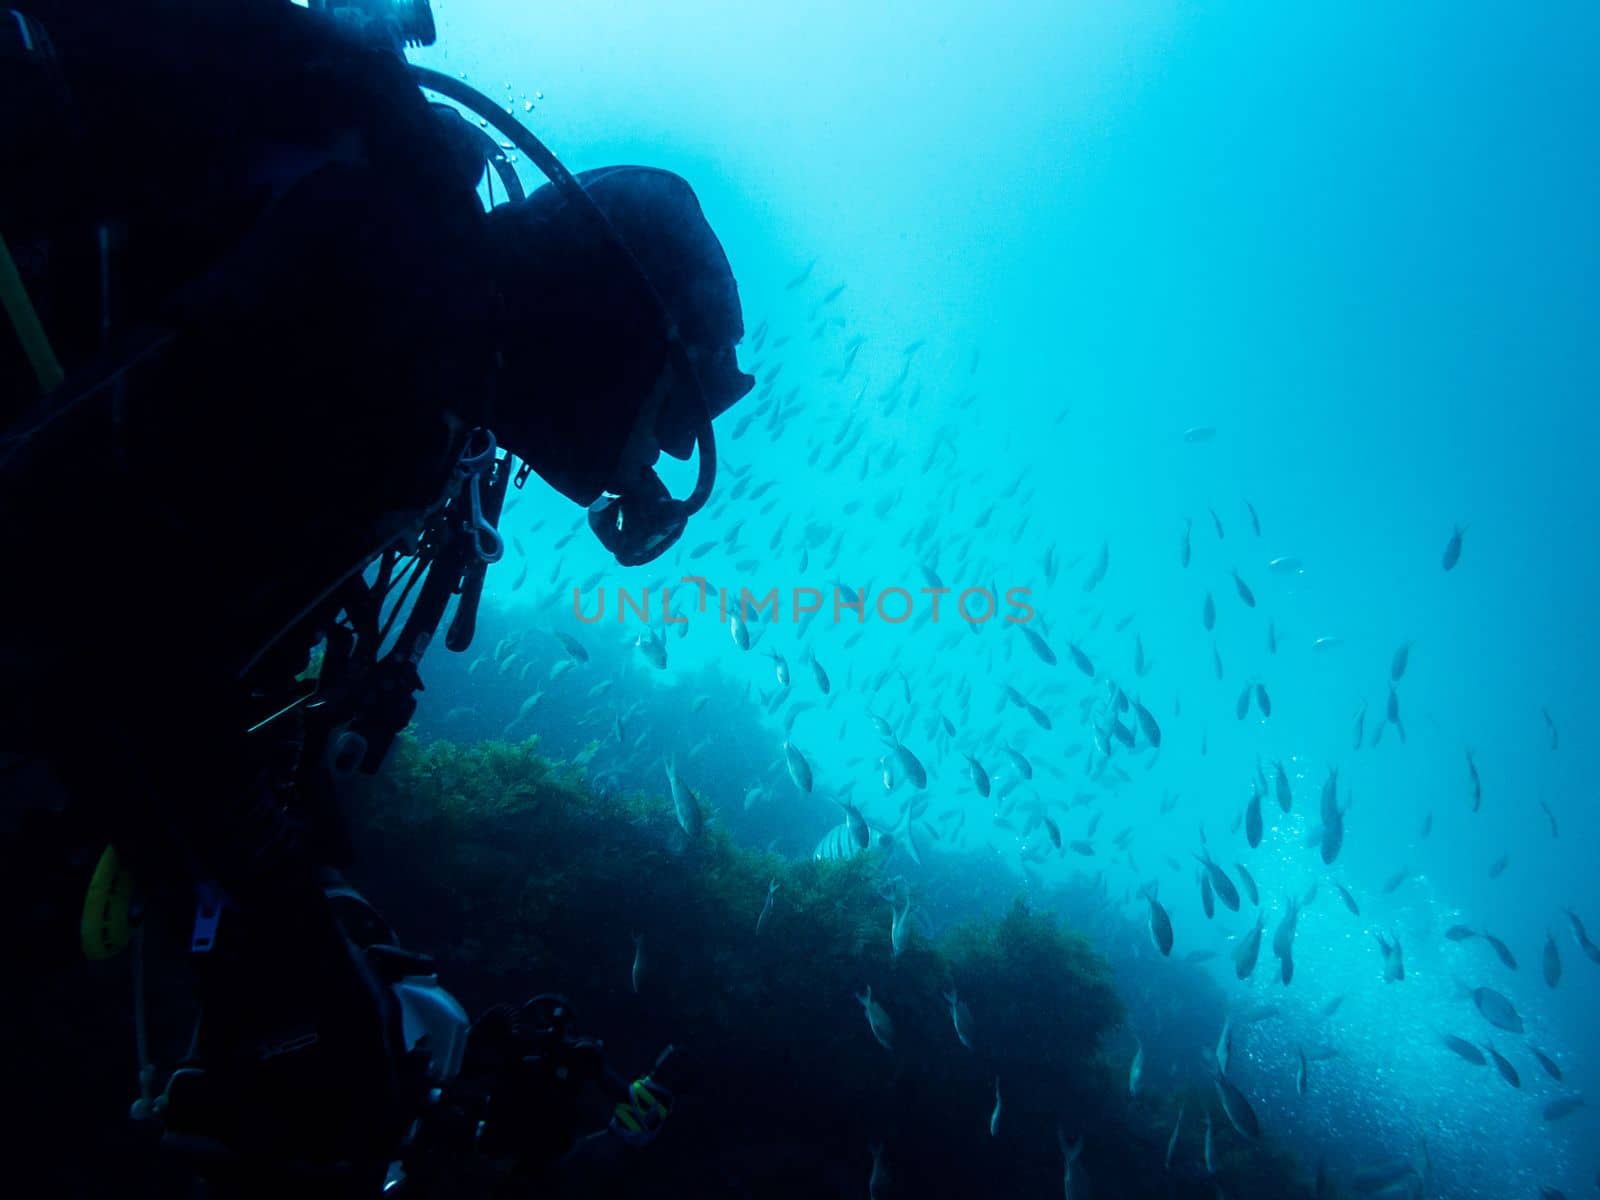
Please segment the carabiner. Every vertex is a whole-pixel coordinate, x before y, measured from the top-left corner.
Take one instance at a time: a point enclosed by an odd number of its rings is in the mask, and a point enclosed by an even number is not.
[[[460,454],[456,469],[466,486],[470,513],[467,531],[472,538],[474,555],[481,563],[492,564],[500,560],[504,552],[504,542],[497,530],[483,515],[481,489],[483,478],[494,469],[498,447],[493,432],[478,426],[470,432]]]

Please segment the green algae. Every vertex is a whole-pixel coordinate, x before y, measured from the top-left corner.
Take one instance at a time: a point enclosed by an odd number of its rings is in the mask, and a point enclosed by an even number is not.
[[[997,920],[976,920],[893,953],[882,850],[839,862],[795,861],[736,845],[714,819],[693,842],[678,829],[665,795],[591,790],[580,766],[541,756],[537,741],[464,745],[403,739],[388,770],[351,798],[366,888],[410,944],[439,956],[445,978],[471,1009],[545,990],[562,990],[623,1073],[642,1068],[667,1041],[688,1048],[699,1081],[666,1135],[647,1151],[604,1167],[603,1183],[579,1173],[541,1181],[539,1195],[578,1195],[644,1180],[656,1195],[809,1196],[865,1192],[869,1143],[884,1143],[899,1195],[1060,1195],[1059,1135],[1085,1138],[1082,1168],[1100,1196],[1215,1196],[1215,1185],[1198,1169],[1199,1095],[1194,1096],[1175,1174],[1165,1174],[1161,1160],[1179,1096],[1127,1096],[1126,1067],[1100,1051],[1124,1017],[1107,964],[1083,938],[1019,899]],[[1219,1135],[1227,1196],[1284,1197],[1305,1194],[1291,1162],[1263,1147],[1236,1148]],[[875,1041],[855,996],[869,986],[896,1024],[892,1051]],[[959,1044],[944,995],[953,986],[973,1011],[973,1049]],[[1000,1137],[988,1136],[995,1078],[1006,1099]],[[637,934],[647,955],[637,994],[630,975]],[[778,884],[772,913],[758,935],[756,924],[771,880]]]

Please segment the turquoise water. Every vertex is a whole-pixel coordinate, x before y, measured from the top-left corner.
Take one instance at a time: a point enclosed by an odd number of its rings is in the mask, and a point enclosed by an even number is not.
[[[914,785],[883,789],[870,713],[884,717],[929,770],[925,823],[943,833],[906,877],[931,889],[950,850],[992,847],[1025,888],[1081,873],[1141,923],[1140,885],[1156,880],[1176,930],[1175,957],[1203,949],[1235,1015],[1270,1000],[1283,1014],[1240,1033],[1233,1068],[1271,1135],[1344,1174],[1426,1152],[1427,1195],[1497,1197],[1594,1188],[1600,1100],[1591,1017],[1597,977],[1561,910],[1570,906],[1600,935],[1592,811],[1594,478],[1597,281],[1596,12],[1591,6],[1363,6],[822,3],[788,8],[704,3],[441,7],[439,47],[412,56],[501,97],[576,170],[622,161],[659,164],[691,179],[739,277],[750,335],[740,357],[764,384],[718,423],[725,468],[714,503],[662,564],[624,574],[583,533],[558,549],[577,512],[533,486],[506,520],[521,550],[489,576],[489,623],[524,639],[538,673],[483,687],[483,664],[430,660],[422,727],[460,736],[499,732],[526,692],[545,691],[526,732],[590,753],[597,777],[659,789],[669,753],[735,832],[803,856],[841,819],[831,796],[848,793],[874,826],[893,831]],[[741,652],[720,622],[695,615],[658,672],[631,645],[641,624],[585,626],[571,599],[703,573],[724,586],[924,588],[926,566],[953,587],[1027,588],[1055,667],[998,621],[973,634],[950,615],[898,625],[777,622]],[[1320,884],[1295,937],[1295,981],[1283,988],[1268,946],[1250,980],[1235,980],[1230,954],[1251,913],[1202,915],[1192,862],[1202,828],[1223,867],[1243,861],[1260,884],[1269,940],[1286,898]],[[1094,750],[1111,679],[1161,722],[1163,746]],[[1339,767],[1346,845],[1331,868],[1305,843],[1329,767]],[[1267,800],[1260,848],[1235,829],[1261,760],[1294,778],[1291,813]],[[1003,780],[1007,745],[1039,768],[1002,801],[975,793],[962,752]],[[1495,1045],[1520,1071],[1520,1089],[1444,1050],[1441,1033]],[[1457,985],[1502,990],[1528,1023],[1525,1039],[1491,1028]],[[583,639],[592,661],[551,681],[555,628]],[[810,797],[789,783],[781,744],[791,732],[818,777]],[[1414,643],[1396,692],[1407,739],[1383,725],[1394,650]],[[1048,851],[1041,816],[1098,850],[1093,859]],[[1402,941],[1407,978],[1385,984],[1375,932]],[[1457,922],[1504,939],[1520,964],[1510,972],[1483,939],[1444,940]],[[1298,1098],[1293,1068],[1300,1045],[1333,1050]],[[1147,1064],[1152,1079],[1197,1074],[1198,1048]],[[1259,679],[1273,714],[1234,715],[1241,687]],[[1595,1096],[1594,1106],[1549,1123],[1542,1107],[1569,1093]],[[1149,945],[1105,947],[1134,985]],[[710,700],[700,713],[660,714],[686,683]],[[1565,965],[1557,988],[1540,977],[1547,930]],[[1003,695],[1008,684],[1051,716],[1046,732]],[[768,649],[786,656],[794,681],[780,697]],[[1482,775],[1482,811],[1472,812],[1467,750]],[[1532,1060],[1529,1043],[1560,1062],[1559,1085]],[[804,659],[812,651],[834,683],[822,696]],[[1455,527],[1464,528],[1459,566],[1440,563]],[[1069,640],[1093,660],[1094,680],[1073,667]],[[614,715],[627,715],[624,742],[604,744]],[[1339,903],[1334,880],[1358,898],[1360,917]],[[831,470],[839,435],[860,440]],[[1084,588],[1104,546],[1104,581]]]

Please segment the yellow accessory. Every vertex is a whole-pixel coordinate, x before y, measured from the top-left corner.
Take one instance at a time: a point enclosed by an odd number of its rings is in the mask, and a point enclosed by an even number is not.
[[[5,309],[37,379],[42,393],[50,393],[63,381],[64,373],[56,357],[4,239],[0,236],[0,302]]]
[[[132,915],[134,884],[132,875],[121,862],[114,846],[108,845],[100,858],[87,890],[80,926],[80,939],[84,955],[91,960],[104,960],[117,956],[129,943],[136,923]]]

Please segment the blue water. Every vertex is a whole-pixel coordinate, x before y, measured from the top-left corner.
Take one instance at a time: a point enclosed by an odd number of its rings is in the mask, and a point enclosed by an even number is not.
[[[1082,876],[1114,902],[1112,955],[1139,1034],[1141,974],[1155,971],[1137,888],[1154,879],[1176,927],[1175,959],[1201,949],[1234,1017],[1270,1000],[1283,1015],[1240,1029],[1232,1074],[1253,1096],[1269,1134],[1345,1173],[1427,1151],[1432,1196],[1501,1197],[1594,1187],[1600,1129],[1594,966],[1578,949],[1562,909],[1570,905],[1600,934],[1592,800],[1596,478],[1600,173],[1592,122],[1599,13],[1590,5],[1500,6],[848,3],[754,6],[700,2],[440,6],[440,46],[413,56],[502,98],[576,170],[622,161],[658,164],[690,178],[736,269],[750,332],[767,325],[765,348],[740,353],[764,387],[721,419],[723,482],[674,555],[638,572],[613,569],[585,531],[558,550],[580,514],[534,483],[505,522],[521,549],[490,574],[486,640],[464,659],[429,662],[424,735],[497,736],[528,692],[547,693],[523,728],[613,785],[661,788],[668,754],[737,834],[804,856],[841,818],[830,797],[848,790],[873,824],[892,828],[911,785],[883,791],[869,711],[889,719],[930,770],[928,819],[946,832],[907,878],[933,896],[949,850],[990,853],[1024,889]],[[1060,664],[1049,668],[998,621],[971,635],[946,610],[938,624],[777,623],[741,652],[723,624],[696,614],[658,672],[630,645],[644,626],[614,621],[615,592],[699,572],[726,586],[922,588],[924,564],[953,586],[1025,587]],[[1324,880],[1298,927],[1294,984],[1279,986],[1268,945],[1251,980],[1234,979],[1230,954],[1252,911],[1202,916],[1193,864],[1202,826],[1222,865],[1245,862],[1261,886],[1268,942],[1285,898]],[[1082,703],[1104,700],[1108,678],[1144,700],[1165,731],[1161,751],[1113,749],[1127,782],[1084,774],[1092,740]],[[1267,802],[1260,849],[1234,829],[1260,761],[1286,763],[1296,782],[1292,813]],[[1337,765],[1348,810],[1345,850],[1330,869],[1304,844],[1329,767]],[[976,795],[959,752],[1003,775],[1002,744],[1022,749],[1040,770],[1003,802]],[[1501,989],[1527,1020],[1526,1040],[1490,1028],[1456,983]],[[1494,1044],[1522,1073],[1520,1090],[1439,1046],[1443,1032]],[[805,699],[791,734],[816,768],[817,794],[799,794],[783,768],[784,714]],[[1041,811],[1077,840],[1100,813],[1094,859],[1042,852]],[[1414,642],[1398,695],[1408,740],[1382,725],[1393,651]],[[583,603],[606,587],[614,619],[592,628],[573,617],[573,587],[599,572]],[[1199,1055],[1163,1045],[1146,1067],[1152,1079],[1197,1075]],[[557,628],[583,639],[592,661],[550,681]],[[1457,922],[1504,938],[1521,964],[1508,972],[1484,941],[1445,942]],[[1257,678],[1270,690],[1272,717],[1234,717],[1240,687]],[[1407,978],[1385,984],[1374,931],[1399,936]],[[1297,1046],[1336,1049],[1295,1096]],[[1554,932],[1566,973],[1553,991],[1539,974],[1546,931]],[[1592,1107],[1552,1124],[1540,1109],[1564,1093],[1591,1095]],[[1006,683],[1051,714],[1049,733],[1002,697]],[[765,703],[776,687],[770,649],[790,662],[792,698]],[[518,670],[499,674],[492,639],[518,637]],[[830,472],[836,434],[864,423],[860,443]],[[731,436],[770,384],[781,404]],[[1459,566],[1447,573],[1440,558],[1455,526],[1465,528]],[[1548,1080],[1523,1041],[1556,1057],[1567,1079]],[[1483,810],[1471,812],[1468,748],[1482,775]],[[834,680],[824,698],[804,661],[810,649]],[[1094,660],[1093,682],[1072,667],[1069,639]],[[1109,550],[1104,582],[1083,588],[1101,546]],[[1180,567],[1179,538],[1192,520],[1193,562]],[[1330,881],[1356,894],[1362,916],[1347,913]],[[1279,555],[1303,560],[1301,575],[1268,570]],[[1207,591],[1217,606],[1214,638],[1200,621]],[[1235,593],[1235,568],[1258,599],[1252,610]],[[1135,676],[1134,635],[1154,665]]]

